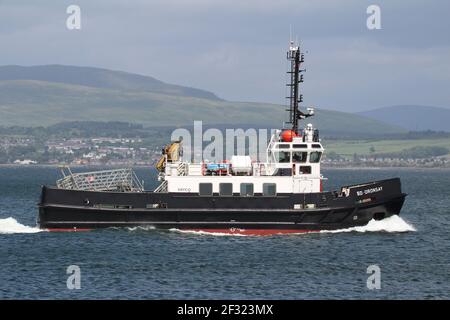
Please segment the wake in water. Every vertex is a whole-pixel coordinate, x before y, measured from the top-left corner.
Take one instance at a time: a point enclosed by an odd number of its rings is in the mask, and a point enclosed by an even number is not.
[[[315,231],[306,233],[292,233],[288,235],[305,235],[313,233],[339,233],[358,232],[362,233],[369,232],[386,232],[391,233],[412,232],[416,231],[415,227],[404,220],[400,217],[395,215],[388,218],[381,220],[371,220],[367,225],[363,226],[347,228],[343,229]],[[173,229],[169,229],[169,231],[187,234],[199,235],[222,236],[238,236],[242,237],[251,236],[256,236],[254,235],[247,235],[236,233],[223,233],[217,232],[197,231],[187,230]]]
[[[37,233],[42,231],[44,231],[36,227],[32,227],[21,224],[15,219],[11,217],[3,219],[0,219],[0,234],[6,234],[27,233]]]
[[[382,220],[370,220],[368,224],[364,226],[354,227],[344,229],[332,230],[325,230],[319,232],[321,233],[332,233],[355,232],[387,232],[391,233],[404,232],[412,232],[416,231],[415,227],[407,222],[397,215],[392,216]]]
[[[173,229],[169,229],[169,231],[174,232],[186,234],[199,235],[203,235],[222,236],[242,237],[251,236],[237,233],[231,233],[213,232],[201,231],[187,230],[183,230],[175,228],[171,228]]]
[[[157,229],[153,226],[138,226],[134,227],[126,227],[124,228],[128,231],[148,231]]]
[[[369,232],[387,232],[391,233],[406,232],[412,232],[416,231],[415,227],[396,215],[382,220],[371,220],[367,225],[363,226],[334,230],[323,230],[318,233],[335,233],[358,232],[362,233]],[[32,233],[36,233],[45,231],[36,227],[32,227],[21,224],[15,219],[11,217],[4,219],[0,219],[0,234]],[[171,229],[168,231],[183,233],[198,235],[229,236],[252,236],[250,235],[214,232],[196,231],[192,231],[176,229]],[[146,231],[155,230],[154,226],[139,226],[137,227],[127,227],[126,230],[131,231]],[[317,233],[316,231],[311,233]]]

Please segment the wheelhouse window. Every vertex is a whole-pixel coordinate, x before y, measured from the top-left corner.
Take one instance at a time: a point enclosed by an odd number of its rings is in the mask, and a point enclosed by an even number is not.
[[[296,149],[305,149],[307,148],[307,144],[293,144],[293,148]]]
[[[292,162],[297,163],[305,163],[307,158],[307,152],[294,151],[293,153],[292,151]]]
[[[278,176],[292,176],[292,168],[278,168],[276,171],[275,175]]]
[[[290,152],[286,151],[275,151],[274,153],[276,161],[280,163],[289,163],[290,161]]]
[[[311,152],[310,155],[310,162],[313,163],[317,163],[319,162],[321,158],[322,152],[317,152],[318,151],[314,152]]]
[[[290,147],[290,145],[288,144],[278,144],[277,147],[279,149],[289,149]]]
[[[233,187],[232,183],[220,183],[219,186],[219,195],[222,196],[232,196],[233,194]]]
[[[300,169],[299,169],[302,174],[311,174],[311,166],[300,166]]]
[[[213,188],[212,183],[200,183],[199,186],[199,195],[202,196],[212,196],[213,192]]]
[[[263,186],[263,195],[266,196],[275,196],[276,194],[276,184],[274,183],[264,183]]]
[[[243,196],[253,196],[254,194],[254,188],[253,183],[241,183],[240,188],[240,195]]]

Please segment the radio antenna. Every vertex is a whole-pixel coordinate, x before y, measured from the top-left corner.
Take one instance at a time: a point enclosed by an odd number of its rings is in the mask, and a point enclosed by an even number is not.
[[[288,84],[290,95],[286,98],[290,100],[288,112],[289,110],[289,120],[287,123],[292,125],[292,131],[298,134],[299,127],[298,126],[298,121],[312,115],[303,113],[299,108],[299,103],[303,103],[303,96],[299,90],[299,84],[303,82],[303,73],[307,70],[300,69],[301,65],[304,61],[304,55],[305,54],[301,53],[299,43],[292,40],[290,40],[289,47],[287,54],[287,58],[291,65],[290,71],[286,72],[290,75],[290,83]]]

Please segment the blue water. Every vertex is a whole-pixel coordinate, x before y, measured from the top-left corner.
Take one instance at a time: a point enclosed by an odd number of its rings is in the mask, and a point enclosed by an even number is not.
[[[310,299],[314,298],[335,299],[382,299],[450,299],[450,171],[436,170],[325,170],[328,188],[336,188],[340,185],[396,176],[401,176],[404,191],[409,195],[402,211],[403,220],[388,222],[391,232],[382,231],[325,233],[260,237],[216,236],[165,231],[134,229],[120,229],[75,233],[25,233],[34,231],[41,184],[53,184],[57,176],[55,168],[26,168],[0,167],[0,298],[37,299],[162,299]],[[68,290],[66,283],[67,279],[66,268],[71,265],[79,265],[81,272],[81,290]],[[369,290],[366,285],[368,265],[377,264],[381,271],[381,289]],[[146,187],[152,188],[152,171],[138,168],[138,175],[146,179]]]

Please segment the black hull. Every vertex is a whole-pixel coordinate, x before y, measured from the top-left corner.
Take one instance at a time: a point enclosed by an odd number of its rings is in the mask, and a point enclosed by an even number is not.
[[[43,187],[38,220],[39,227],[51,230],[81,230],[114,227],[125,227],[148,226],[163,229],[197,230],[238,233],[264,233],[306,232],[338,229],[365,225],[372,219],[378,220],[399,214],[406,196],[401,190],[399,179],[392,179],[351,187],[348,194],[328,192],[305,194],[282,194],[272,197],[255,196],[251,197],[221,197],[217,195],[210,197],[202,197],[192,194],[179,194],[146,192],[138,193],[124,193],[66,190]]]

